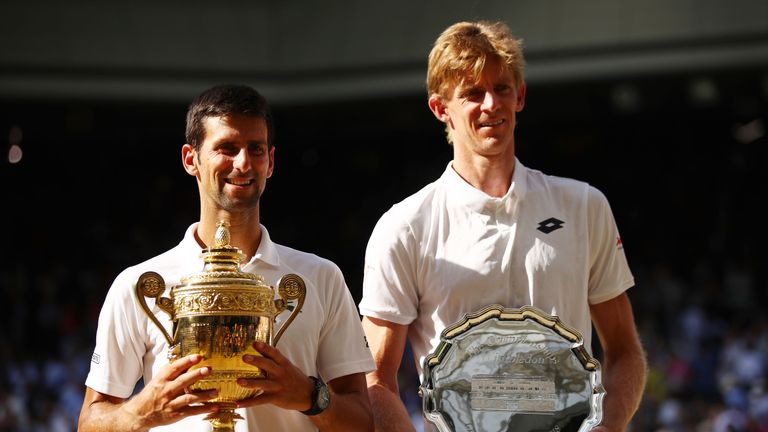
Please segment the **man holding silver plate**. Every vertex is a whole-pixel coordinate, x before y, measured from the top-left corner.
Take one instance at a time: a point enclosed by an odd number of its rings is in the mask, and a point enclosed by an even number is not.
[[[574,430],[621,431],[626,429],[639,404],[645,383],[646,364],[626,290],[635,285],[608,201],[599,190],[581,181],[547,175],[523,165],[515,156],[515,126],[526,97],[521,41],[513,37],[503,23],[465,22],[452,25],[438,37],[430,54],[427,75],[428,105],[435,117],[446,125],[447,139],[453,146],[453,158],[440,178],[386,211],[373,230],[366,252],[363,297],[359,305],[364,327],[378,368],[367,377],[377,431],[413,431],[408,414],[398,395],[397,373],[407,340],[411,343],[420,376],[425,419],[441,431],[553,431]],[[591,357],[593,323],[603,352],[600,363]]]
[[[268,431],[371,431],[373,424],[364,374],[374,367],[357,311],[339,268],[328,260],[274,243],[260,220],[259,202],[275,163],[271,114],[266,100],[250,86],[222,85],[205,90],[192,103],[187,114],[187,143],[182,146],[182,167],[196,180],[200,198],[200,220],[189,227],[180,243],[169,251],[123,271],[114,281],[102,308],[78,431]],[[145,386],[134,396],[136,383],[143,378]],[[280,298],[274,293],[272,285],[279,285]]]

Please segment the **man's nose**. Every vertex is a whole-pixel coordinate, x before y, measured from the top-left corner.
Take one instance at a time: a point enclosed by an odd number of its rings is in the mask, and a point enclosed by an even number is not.
[[[242,148],[235,157],[234,162],[234,167],[244,172],[250,170],[250,155],[247,148]]]
[[[483,100],[481,108],[487,111],[495,111],[498,106],[498,99],[497,95],[495,95],[493,91],[486,91]]]

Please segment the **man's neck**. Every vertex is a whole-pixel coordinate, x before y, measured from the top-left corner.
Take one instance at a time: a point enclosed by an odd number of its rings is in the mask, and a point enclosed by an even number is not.
[[[218,222],[221,220],[229,221],[230,245],[239,249],[246,255],[246,263],[255,254],[258,249],[261,239],[261,232],[258,212],[254,212],[243,214],[233,214],[225,212],[218,212],[214,214],[202,214],[197,228],[196,237],[198,242],[203,247],[209,247],[214,244],[214,238]]]
[[[508,192],[510,188],[515,167],[515,159],[507,160],[476,157],[469,160],[458,158],[454,158],[452,166],[456,173],[475,188],[493,197],[503,197]]]

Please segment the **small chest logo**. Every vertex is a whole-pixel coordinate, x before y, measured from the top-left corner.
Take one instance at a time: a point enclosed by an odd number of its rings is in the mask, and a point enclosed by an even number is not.
[[[540,222],[539,223],[537,229],[543,233],[548,234],[558,229],[562,228],[565,222],[552,217]]]

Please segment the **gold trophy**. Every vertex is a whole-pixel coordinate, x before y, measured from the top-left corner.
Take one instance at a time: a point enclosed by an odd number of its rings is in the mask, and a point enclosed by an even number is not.
[[[266,284],[262,276],[241,271],[239,265],[245,255],[238,249],[230,245],[229,223],[220,220],[216,230],[214,247],[202,250],[203,272],[181,278],[180,284],[171,288],[170,297],[161,297],[165,290],[165,282],[157,272],[146,272],[139,277],[136,287],[137,298],[142,308],[162,332],[169,344],[168,356],[171,361],[192,354],[200,354],[204,359],[192,369],[208,366],[212,368],[212,374],[190,386],[189,391],[219,389],[219,397],[209,402],[220,405],[219,411],[205,418],[212,423],[214,431],[233,432],[235,421],[243,418],[234,411],[237,401],[256,396],[259,391],[238,386],[237,378],[263,378],[264,374],[260,369],[244,362],[241,357],[246,354],[261,355],[253,347],[253,341],[260,341],[274,346],[302,308],[306,292],[304,281],[297,274],[284,275],[278,283],[279,300],[275,298],[275,289]],[[156,307],[169,315],[173,323],[172,337],[166,330],[148,306],[144,297],[154,298]],[[274,335],[273,330],[277,315],[290,308],[289,300],[298,300],[290,315]]]

